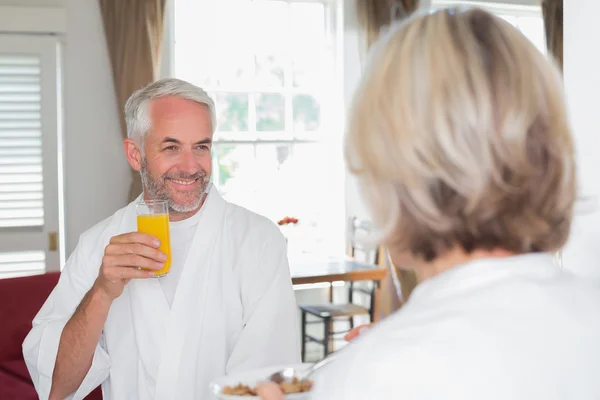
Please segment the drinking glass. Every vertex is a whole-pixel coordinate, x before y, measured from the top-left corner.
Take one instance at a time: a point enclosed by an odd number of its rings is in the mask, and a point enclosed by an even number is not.
[[[160,242],[159,250],[166,254],[167,258],[162,269],[155,271],[156,276],[160,277],[165,275],[169,272],[171,265],[171,254],[170,241],[169,220],[168,205],[167,201],[156,200],[140,201],[136,206],[137,218],[137,231],[149,234],[157,238]]]

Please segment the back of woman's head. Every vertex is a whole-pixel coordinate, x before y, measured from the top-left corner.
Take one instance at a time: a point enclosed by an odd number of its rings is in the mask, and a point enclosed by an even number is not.
[[[542,54],[519,32],[504,20],[478,9],[464,11],[452,9],[417,16],[394,28],[376,43],[349,115],[346,151],[349,168],[358,176],[376,221],[383,229],[386,244],[396,251],[410,251],[415,255],[430,261],[456,245],[468,252],[478,249],[504,249],[517,253],[558,250],[566,242],[570,229],[576,185],[573,147],[565,109],[560,72],[556,66]]]

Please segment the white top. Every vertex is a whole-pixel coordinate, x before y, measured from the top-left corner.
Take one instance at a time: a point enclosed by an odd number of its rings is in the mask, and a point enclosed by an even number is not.
[[[203,207],[192,216],[184,220],[169,223],[170,235],[171,257],[171,267],[167,275],[158,278],[163,292],[167,300],[170,308],[171,307],[177,286],[186,260],[188,255],[189,249],[199,222]]]
[[[265,218],[223,200],[213,187],[205,202],[181,272],[170,276],[173,282],[156,279],[133,279],[126,286],[123,293],[113,302],[89,370],[81,385],[68,399],[82,399],[101,383],[104,400],[136,400],[211,399],[209,383],[216,378],[231,373],[274,365],[299,363],[300,353],[297,311],[286,252],[286,241],[277,226]],[[23,344],[24,358],[40,399],[48,398],[55,361],[62,330],[76,308],[97,277],[105,247],[112,236],[136,230],[135,202],[83,233],[75,250],[64,267],[57,285],[33,321],[33,327]],[[172,299],[170,307],[164,292]]]
[[[439,400],[554,400],[600,400],[600,288],[556,266],[548,254],[531,254],[507,258],[479,260],[449,270],[418,285],[403,309],[379,323],[341,351],[339,359],[334,361],[316,378],[315,391],[311,400],[362,400],[366,399]]]

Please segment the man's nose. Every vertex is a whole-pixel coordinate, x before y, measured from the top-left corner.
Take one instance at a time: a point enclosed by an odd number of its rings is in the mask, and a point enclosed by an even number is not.
[[[182,153],[180,163],[179,169],[183,172],[190,174],[193,174],[199,171],[199,166],[192,151],[186,151]]]

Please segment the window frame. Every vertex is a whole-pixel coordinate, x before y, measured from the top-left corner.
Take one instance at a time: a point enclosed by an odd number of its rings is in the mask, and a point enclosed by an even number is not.
[[[214,93],[247,93],[249,97],[248,110],[252,110],[255,94],[270,93],[279,93],[284,96],[285,106],[285,128],[281,131],[257,132],[254,120],[248,119],[248,127],[254,129],[237,133],[217,130],[213,143],[213,183],[218,179],[215,173],[219,171],[216,150],[219,146],[237,146],[241,145],[252,146],[256,157],[258,147],[266,145],[284,145],[289,147],[292,158],[296,145],[317,145],[329,146],[333,143],[341,148],[345,126],[345,117],[344,46],[344,0],[278,0],[288,3],[317,3],[326,5],[326,13],[325,30],[333,57],[332,70],[334,93],[327,93],[327,107],[321,109],[320,127],[316,131],[298,132],[293,129],[293,117],[292,100],[295,93],[313,95],[314,91],[293,87],[291,63],[287,63],[284,72],[284,85],[276,88],[251,85],[247,87],[235,85],[231,87],[203,87],[216,102]],[[336,232],[335,237],[327,240],[334,248],[333,253],[342,255],[345,251],[346,218],[345,197],[345,178],[343,157],[335,155],[325,160],[324,167],[330,168],[332,161],[335,165],[331,169],[336,178],[336,186],[333,190],[337,195],[341,204],[331,211],[330,221],[323,224],[322,228],[330,232]],[[166,7],[165,22],[163,37],[163,50],[160,77],[174,77],[176,70],[175,43],[175,0],[169,0]],[[221,189],[217,181],[216,188]],[[329,114],[323,119],[324,113]]]

